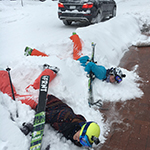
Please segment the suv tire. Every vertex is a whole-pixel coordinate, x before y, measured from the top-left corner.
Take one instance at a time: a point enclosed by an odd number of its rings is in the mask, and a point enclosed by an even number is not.
[[[72,21],[67,20],[63,20],[63,23],[66,25],[71,25]]]
[[[112,11],[112,15],[111,18],[115,17],[116,15],[116,7],[114,7]]]
[[[103,19],[103,17],[101,9],[100,9],[97,14],[96,17],[91,20],[91,23],[98,23],[102,21]]]

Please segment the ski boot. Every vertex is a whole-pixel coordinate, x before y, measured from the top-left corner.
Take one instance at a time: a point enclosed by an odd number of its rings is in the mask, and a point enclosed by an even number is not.
[[[24,55],[28,56],[31,55],[31,54],[33,50],[32,48],[26,47],[25,50]]]
[[[43,67],[43,69],[49,69],[53,71],[57,74],[58,73],[60,69],[58,67],[47,65],[49,64],[44,64]]]

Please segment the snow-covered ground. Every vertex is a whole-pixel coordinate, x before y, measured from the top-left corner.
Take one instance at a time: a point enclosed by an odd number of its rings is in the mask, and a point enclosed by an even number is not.
[[[128,51],[128,47],[142,40],[145,42],[150,41],[147,37],[141,34],[140,30],[143,24],[150,25],[150,5],[149,0],[116,0],[117,4],[117,16],[110,20],[85,27],[79,27],[76,25],[70,26],[66,26],[57,18],[57,1],[48,1],[43,2],[30,0],[22,0],[23,7],[20,0],[13,1],[3,0],[0,3],[0,26],[1,30],[0,35],[0,69],[4,69],[8,66],[12,68],[11,72],[12,80],[18,94],[31,94],[37,96],[38,92],[30,88],[28,93],[24,89],[35,80],[42,71],[41,66],[45,63],[60,67],[60,71],[57,77],[50,84],[49,92],[62,99],[65,99],[67,104],[71,106],[76,113],[84,115],[88,121],[92,120],[98,123],[101,128],[101,132],[100,139],[102,143],[106,141],[104,136],[109,128],[109,124],[103,122],[103,115],[97,109],[89,108],[87,101],[88,94],[88,89],[87,85],[88,79],[84,70],[77,61],[72,59],[73,43],[69,38],[72,34],[72,32],[76,32],[84,43],[82,54],[91,56],[91,42],[95,42],[96,46],[95,59],[99,64],[103,65],[107,68],[113,67],[118,65],[125,52]],[[23,122],[32,122],[34,117],[34,111],[30,109],[30,107],[18,101],[16,102],[12,100],[9,96],[0,92],[0,150],[27,150],[30,142],[30,136],[26,136],[21,132],[19,128]],[[115,85],[95,79],[93,83],[94,91],[94,100],[101,99],[104,101],[124,101],[136,98],[136,97],[140,97],[144,94],[139,88],[137,82],[140,78],[136,71],[137,65],[134,69],[129,71],[123,68],[122,69],[127,76],[122,83]],[[61,135],[56,133],[52,128],[47,125],[45,128],[45,135],[43,139],[43,149],[50,143],[51,150],[60,150],[61,147],[64,150],[73,150],[82,149],[75,146],[63,138],[60,139]],[[49,55],[49,57],[28,57],[24,56],[24,50],[26,46],[35,48]],[[10,113],[14,116],[15,122],[10,119]],[[15,118],[16,114],[16,109],[19,114],[19,118]]]

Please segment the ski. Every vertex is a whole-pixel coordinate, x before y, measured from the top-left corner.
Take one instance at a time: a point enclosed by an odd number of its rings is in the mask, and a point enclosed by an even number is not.
[[[93,106],[94,101],[92,87],[92,83],[95,77],[94,76],[93,72],[91,71],[89,75],[88,86],[88,93],[89,97],[88,95],[88,102],[90,108],[92,104]],[[95,48],[96,43],[95,45],[92,41],[92,54],[90,62],[94,62],[94,58]]]
[[[43,133],[45,124],[45,112],[46,100],[48,89],[49,82],[50,78],[50,76],[45,76],[47,75],[43,76],[42,75],[40,82],[39,97],[38,102],[37,109],[34,120],[32,133],[31,137],[30,150],[39,150],[41,149]]]
[[[94,102],[93,94],[92,83],[95,78],[95,76],[92,71],[91,71],[89,75],[88,86],[88,103],[90,108],[93,104],[94,105],[99,107],[99,109],[104,110],[109,110],[106,108],[107,109],[103,108],[102,107],[102,100],[97,100],[99,101]],[[92,42],[92,55],[90,61],[91,62],[98,63],[94,61],[95,47],[96,44]]]

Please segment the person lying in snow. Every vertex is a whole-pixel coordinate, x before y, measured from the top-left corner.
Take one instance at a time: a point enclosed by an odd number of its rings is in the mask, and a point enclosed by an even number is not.
[[[71,107],[70,107],[66,104],[56,97],[52,95],[48,95],[48,98],[46,108],[46,123],[50,124],[52,127],[60,133],[62,133],[65,138],[72,141],[75,145],[80,146],[92,147],[92,145],[94,142],[94,140],[96,144],[98,144],[97,141],[99,141],[98,136],[99,138],[100,132],[100,128],[98,124],[92,121],[91,122],[87,122],[85,118],[81,115],[79,115],[75,114]]]
[[[88,61],[91,59],[87,56],[83,56],[78,59],[80,61],[81,65],[82,66],[86,68],[84,69],[88,74],[92,71],[96,78],[97,78],[104,81],[112,83],[117,83],[115,82],[119,83],[123,80],[122,79],[126,77],[126,75],[122,73],[123,72],[119,69],[121,68],[113,68],[113,67],[109,69],[105,70],[107,69],[105,67],[101,65],[97,65],[93,62]]]
[[[75,114],[71,107],[70,107],[59,99],[53,95],[48,95],[47,97],[46,112],[46,123],[50,124],[53,128],[63,135],[67,140],[71,140],[75,145],[79,146],[92,147],[93,143],[97,144],[101,141],[99,141],[100,129],[99,125],[93,121],[87,122],[85,118],[81,115]],[[6,93],[11,97],[12,97],[12,93],[9,78],[8,72],[3,70],[0,70],[0,91],[4,93]],[[35,82],[27,87],[31,86],[35,89],[39,89],[40,85],[40,79],[42,75],[49,75],[51,80],[50,79],[50,83],[56,76],[58,72],[58,68],[54,67],[53,68],[49,67],[44,70],[38,77],[35,81],[33,81]],[[15,100],[21,100],[21,102],[26,104],[30,106],[31,108],[36,110],[37,106],[37,104],[32,97],[32,94],[30,97],[26,97],[26,95],[21,95],[17,94],[17,93],[14,86],[13,86],[15,98],[16,97],[18,98]],[[31,130],[32,132],[33,125],[30,123],[24,123],[23,126],[22,131],[26,136]]]
[[[88,61],[91,59],[87,56],[82,56],[82,48],[83,42],[78,35],[74,32],[70,38],[73,42],[74,43],[73,48],[73,59],[75,60],[79,60],[81,64],[81,65],[85,67],[85,71],[89,74],[92,71],[96,78],[97,78],[104,81],[112,83],[119,83],[123,80],[122,79],[126,77],[126,75],[122,73],[122,71],[118,68],[111,68],[106,70],[106,68],[104,66],[98,65],[93,62]],[[38,56],[49,57],[46,54],[35,49],[32,49],[28,47],[26,47],[25,51],[25,55],[28,56]]]
[[[81,64],[81,65],[85,67],[85,71],[89,74],[91,71],[95,76],[95,77],[101,80],[112,83],[120,83],[122,80],[126,75],[122,73],[122,71],[118,68],[113,68],[113,67],[109,69],[106,70],[104,66],[98,65],[93,62],[88,61],[91,59],[87,56],[82,56],[82,48],[83,42],[78,35],[74,32],[73,32],[72,36],[70,38],[73,42],[74,43],[73,48],[73,59],[75,60],[79,60]]]
[[[109,69],[106,70],[106,68],[104,66],[95,64],[96,63],[88,61],[91,59],[87,56],[81,56],[80,58],[78,53],[74,53],[73,58],[78,61],[80,61],[81,65],[85,67],[85,71],[89,74],[92,71],[96,78],[97,78],[104,81],[112,83],[119,83],[123,80],[122,79],[126,77],[126,75],[122,73],[122,71],[118,68],[113,68],[113,67]],[[26,55],[25,53],[26,56],[32,55],[30,56],[49,56],[47,55],[46,54],[39,51],[35,49],[32,49],[28,47],[26,47],[25,51]],[[76,52],[75,49],[74,52]]]

